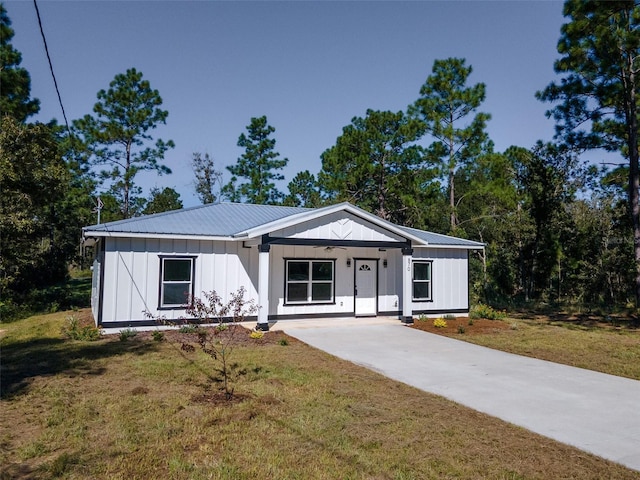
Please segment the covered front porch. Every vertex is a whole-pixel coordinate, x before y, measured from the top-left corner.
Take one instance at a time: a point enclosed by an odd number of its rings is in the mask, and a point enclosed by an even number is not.
[[[335,318],[392,317],[412,324],[412,250],[410,241],[403,238],[395,241],[276,237],[265,234],[257,246],[258,254],[258,319],[256,329],[266,332],[274,322],[293,318],[311,320]]]

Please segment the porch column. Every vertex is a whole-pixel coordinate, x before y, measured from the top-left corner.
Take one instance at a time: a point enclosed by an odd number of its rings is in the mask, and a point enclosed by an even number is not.
[[[403,323],[409,324],[413,324],[413,319],[411,306],[412,300],[412,259],[413,249],[409,247],[404,247],[402,251],[403,258],[402,263],[402,317],[401,319]]]
[[[269,258],[270,244],[261,244],[258,246],[259,252],[259,259],[258,298],[258,303],[259,307],[258,314],[258,319],[256,329],[262,331],[268,331],[269,329],[268,321],[269,305]]]

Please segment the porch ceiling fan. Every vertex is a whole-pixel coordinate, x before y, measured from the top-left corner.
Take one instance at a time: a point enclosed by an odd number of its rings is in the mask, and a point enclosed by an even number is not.
[[[329,252],[333,250],[334,249],[342,249],[346,250],[347,249],[346,247],[338,246],[315,246],[312,248],[323,248],[324,250]]]

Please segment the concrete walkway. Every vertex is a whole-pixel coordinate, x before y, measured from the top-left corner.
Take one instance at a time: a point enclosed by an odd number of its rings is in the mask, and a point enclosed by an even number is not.
[[[388,377],[438,395],[602,457],[640,471],[640,381],[632,380],[497,351],[456,340],[407,328],[395,320],[383,319],[371,324],[363,324],[363,319],[341,322],[334,320],[319,322],[279,322],[273,326],[314,347],[379,372]]]

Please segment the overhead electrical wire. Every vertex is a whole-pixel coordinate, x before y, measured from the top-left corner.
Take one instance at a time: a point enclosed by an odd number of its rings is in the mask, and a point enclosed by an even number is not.
[[[69,135],[71,135],[71,131],[69,125],[66,115],[61,96],[58,86],[49,52],[49,51],[45,35],[43,29],[41,18],[38,6],[36,0],[34,0],[34,5],[36,12],[38,22],[44,46],[55,88],[65,123]]]

